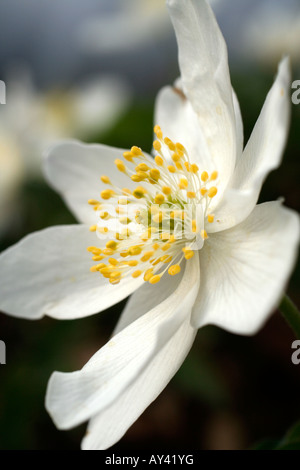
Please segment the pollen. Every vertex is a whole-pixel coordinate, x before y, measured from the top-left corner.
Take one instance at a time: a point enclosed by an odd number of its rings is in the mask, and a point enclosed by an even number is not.
[[[95,232],[100,246],[89,246],[87,250],[96,264],[91,267],[90,271],[104,277],[107,283],[116,285],[126,277],[136,278],[140,277],[151,284],[159,283],[164,275],[173,276],[181,272],[181,264],[184,259],[188,261],[195,256],[197,250],[201,249],[209,236],[210,224],[214,221],[215,197],[218,191],[220,177],[217,170],[201,168],[192,159],[193,155],[189,155],[187,147],[163,134],[161,127],[156,125],[154,129],[155,137],[153,148],[157,154],[154,158],[149,157],[140,147],[134,146],[123,154],[123,160],[118,158],[114,161],[116,168],[128,178],[128,187],[119,188],[109,176],[101,175],[101,182],[109,187],[101,191],[101,199],[89,199],[88,204],[96,211],[94,224],[90,226],[90,231]],[[107,226],[103,226],[103,221],[108,221]],[[108,199],[112,209],[108,209]]]

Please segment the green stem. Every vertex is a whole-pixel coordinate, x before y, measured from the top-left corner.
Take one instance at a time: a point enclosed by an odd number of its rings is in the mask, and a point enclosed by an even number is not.
[[[286,321],[294,332],[296,337],[300,340],[300,313],[297,307],[296,306],[286,294],[283,298],[279,307],[279,310],[285,319]]]

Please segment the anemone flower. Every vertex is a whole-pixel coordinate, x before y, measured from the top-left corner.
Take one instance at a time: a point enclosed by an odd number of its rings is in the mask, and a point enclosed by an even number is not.
[[[288,58],[283,60],[249,141],[243,150],[243,128],[239,106],[230,82],[226,46],[211,9],[205,0],[168,0],[167,4],[177,37],[181,77],[175,85],[161,90],[157,99],[154,131],[153,158],[136,146],[127,151],[100,145],[85,145],[75,142],[65,142],[51,149],[44,160],[47,180],[62,196],[82,224],[49,228],[30,235],[2,254],[0,262],[1,284],[1,309],[9,314],[23,318],[36,319],[46,315],[59,319],[73,319],[100,312],[133,293],[108,343],[97,352],[81,370],[71,373],[54,372],[49,382],[45,406],[59,429],[67,429],[89,420],[88,431],[83,441],[82,449],[105,449],[117,442],[151,402],[158,396],[182,364],[194,341],[198,328],[211,323],[238,334],[251,335],[259,329],[279,302],[294,264],[299,237],[299,216],[278,201],[256,205],[262,184],[268,173],[279,165],[286,139],[289,117],[290,99],[289,94],[290,78]]]

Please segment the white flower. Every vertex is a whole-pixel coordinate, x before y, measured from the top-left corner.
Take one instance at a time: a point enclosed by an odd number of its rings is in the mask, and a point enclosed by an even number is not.
[[[165,87],[158,96],[156,114],[155,161],[135,146],[128,152],[118,149],[103,146],[66,142],[51,149],[44,166],[48,180],[61,194],[82,225],[53,227],[29,236],[2,254],[0,266],[0,308],[9,314],[34,320],[45,315],[61,319],[79,318],[103,310],[134,292],[121,317],[111,340],[92,357],[82,370],[72,373],[54,373],[49,382],[46,406],[59,429],[67,429],[89,420],[88,432],[82,443],[83,449],[104,449],[114,444],[164,388],[178,369],[192,346],[198,327],[213,323],[235,333],[252,334],[258,330],[279,302],[294,264],[299,237],[299,215],[275,202],[256,205],[262,184],[268,173],[279,165],[287,133],[290,103],[289,91],[290,79],[288,59],[283,60],[248,144],[243,151],[243,127],[238,102],[232,90],[228,68],[226,46],[211,9],[204,0],[168,0],[168,6],[177,36],[181,77],[174,87]],[[130,235],[123,240],[119,235],[105,243],[100,238],[121,222],[115,218],[118,199],[122,210],[125,193],[131,201],[144,204],[131,220],[120,223]],[[161,232],[160,220],[171,220],[171,240]],[[153,203],[166,203],[162,215],[152,210]],[[185,238],[176,239],[175,222],[179,228],[184,228]],[[158,240],[148,239],[149,232],[161,235]],[[100,190],[105,204],[98,202]],[[91,253],[95,258],[91,273]],[[106,208],[106,200],[113,204]],[[169,139],[163,140],[162,131]]]
[[[130,94],[128,88],[124,82],[112,76],[105,76],[85,82],[79,87],[75,87],[67,91],[52,90],[47,93],[39,92],[34,88],[30,78],[21,71],[18,78],[16,73],[9,76],[7,82],[7,97],[5,105],[1,105],[0,112],[0,178],[5,180],[0,189],[0,206],[4,208],[0,213],[0,232],[5,230],[15,215],[14,210],[14,203],[18,204],[18,191],[25,178],[40,176],[42,150],[47,146],[62,138],[86,138],[95,133],[105,132],[120,116],[128,106]]]

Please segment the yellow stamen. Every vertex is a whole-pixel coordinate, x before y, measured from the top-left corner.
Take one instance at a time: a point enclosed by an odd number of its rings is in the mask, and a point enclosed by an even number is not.
[[[173,265],[168,269],[168,273],[173,276],[174,275],[179,274],[181,270],[180,265],[176,264],[178,265]]]

